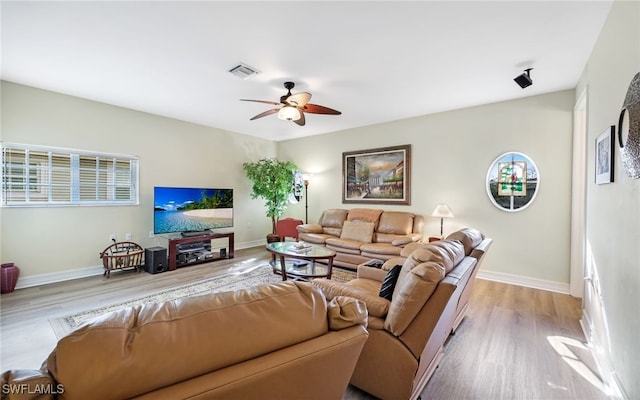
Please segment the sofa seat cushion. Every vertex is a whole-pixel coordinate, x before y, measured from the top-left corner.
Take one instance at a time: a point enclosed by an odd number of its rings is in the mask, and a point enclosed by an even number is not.
[[[401,252],[401,248],[385,243],[365,243],[359,248],[363,253],[372,254],[377,254],[393,256],[399,256]]]
[[[344,239],[336,238],[327,238],[325,242],[327,248],[337,251],[353,254],[360,254],[360,248],[364,243],[359,241],[353,240]]]
[[[367,325],[367,329],[370,330],[375,329],[379,330],[383,330],[384,328],[384,318],[379,317],[375,317],[371,315],[369,315]]]
[[[366,305],[369,316],[383,318],[387,315],[390,305],[390,301],[379,296],[381,286],[381,282],[373,280],[357,278],[346,283],[333,281],[326,279],[315,279],[310,282],[319,287],[329,301],[336,297],[341,296],[352,297],[363,301]]]
[[[299,233],[299,240],[310,243],[315,244],[321,244],[321,245],[325,244],[326,240],[331,238],[335,238],[335,236],[322,233]]]

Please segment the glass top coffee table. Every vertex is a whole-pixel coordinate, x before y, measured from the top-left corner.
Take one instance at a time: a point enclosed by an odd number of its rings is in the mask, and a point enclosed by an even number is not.
[[[273,242],[266,245],[267,250],[278,257],[272,263],[274,273],[281,274],[283,281],[287,280],[288,276],[305,279],[322,277],[331,278],[333,262],[336,253],[322,246],[299,242]],[[323,260],[327,259],[327,264],[317,263],[316,260]],[[283,264],[286,267],[282,268]]]

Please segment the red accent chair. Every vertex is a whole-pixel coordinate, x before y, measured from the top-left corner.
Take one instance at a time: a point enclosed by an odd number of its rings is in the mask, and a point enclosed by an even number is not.
[[[302,220],[291,218],[285,218],[277,221],[276,226],[276,234],[280,237],[280,241],[285,241],[286,237],[293,238],[298,242],[298,232],[296,228],[299,225],[303,224]]]

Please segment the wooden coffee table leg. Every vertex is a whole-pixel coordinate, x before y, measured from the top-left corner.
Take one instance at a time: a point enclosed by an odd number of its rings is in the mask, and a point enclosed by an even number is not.
[[[331,279],[332,271],[333,261],[333,257],[329,257],[331,258],[328,258],[328,268],[327,279]]]
[[[287,280],[286,266],[285,262],[285,258],[282,254],[280,257],[281,270],[282,280],[285,281]]]

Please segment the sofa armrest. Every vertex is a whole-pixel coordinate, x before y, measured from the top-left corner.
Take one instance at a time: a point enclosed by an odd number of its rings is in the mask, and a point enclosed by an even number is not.
[[[374,280],[382,283],[388,271],[381,268],[377,268],[369,266],[362,264],[357,266],[357,278],[367,279]]]
[[[363,325],[366,329],[367,323],[367,316],[368,316],[366,304],[362,301],[354,298],[342,296],[336,296],[327,304],[329,326],[330,330],[337,331],[357,325]]]
[[[63,393],[64,389],[62,385],[56,384],[52,376],[47,372],[43,370],[8,370],[3,373],[1,379],[2,389],[2,399],[11,400],[43,400],[54,399],[57,394]]]
[[[297,231],[300,233],[323,233],[323,229],[321,225],[317,224],[303,224],[296,226]]]
[[[399,238],[392,241],[391,244],[395,246],[402,246],[406,245],[410,243],[416,242],[420,239],[419,238],[409,237],[402,237],[404,238]]]
[[[390,306],[390,301],[379,296],[381,282],[367,279],[355,279],[347,283],[334,281],[322,278],[312,280],[311,283],[321,289],[328,301],[341,296],[349,297],[360,300],[365,303],[368,315],[383,318],[386,316]]]

